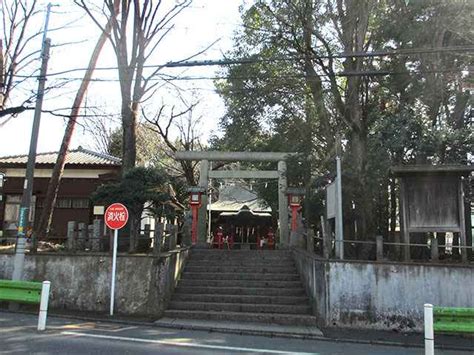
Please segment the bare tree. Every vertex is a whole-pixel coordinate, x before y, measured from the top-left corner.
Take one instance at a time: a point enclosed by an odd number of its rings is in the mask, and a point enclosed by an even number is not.
[[[0,40],[0,127],[7,123],[12,117],[26,110],[25,104],[28,100],[27,98],[23,103],[10,106],[11,99],[13,91],[28,79],[28,75],[22,75],[22,77],[17,77],[17,73],[26,73],[30,66],[39,56],[40,50],[30,50],[30,43],[42,33],[42,29],[31,33],[30,29],[32,20],[40,11],[37,8],[37,1],[4,0],[0,2],[1,16],[3,29]]]
[[[112,137],[117,127],[116,122],[118,118],[113,115],[101,117],[99,116],[88,119],[83,122],[84,128],[84,132],[90,135],[92,143],[90,148],[100,153],[114,155],[115,152],[111,152],[110,147]]]
[[[65,130],[61,145],[48,187],[39,221],[35,229],[35,237],[33,240],[33,250],[35,250],[38,236],[47,236],[52,222],[55,202],[58,194],[61,178],[63,174],[68,151],[82,102],[96,66],[100,53],[110,33],[112,27],[113,19],[110,19],[107,24],[98,40],[94,49],[87,68],[80,86],[76,94],[68,121]],[[119,0],[114,0],[114,13],[118,14]]]
[[[166,145],[169,149],[168,155],[174,163],[173,153],[179,150],[192,151],[198,149],[202,149],[199,132],[197,128],[200,123],[200,118],[196,119],[193,118],[193,110],[198,103],[187,104],[185,100],[181,99],[186,108],[176,111],[176,106],[171,107],[168,114],[165,114],[167,107],[163,104],[152,119],[148,116],[144,110],[142,116],[149,123],[146,127],[155,132],[161,137]],[[189,186],[196,186],[196,171],[195,171],[197,163],[190,161],[179,161],[179,165],[180,169],[177,169],[175,163],[167,167],[176,174],[184,177]],[[177,137],[173,138],[171,131],[172,127],[176,128],[178,132]]]
[[[172,6],[168,8],[160,1],[121,0],[120,10],[113,6],[113,0],[104,0],[101,11],[107,20],[112,19],[112,30],[109,38],[116,55],[121,94],[121,110],[123,130],[123,150],[122,169],[123,173],[136,165],[136,128],[140,111],[140,105],[145,95],[154,89],[158,83],[150,83],[151,79],[155,77],[162,68],[158,67],[146,73],[145,64],[156,51],[163,40],[171,31],[173,27],[172,22],[179,14],[191,4],[191,0],[176,0]],[[105,30],[92,5],[83,0],[76,0],[77,4],[84,9],[99,28]]]
[[[14,117],[27,110],[33,110],[37,94],[33,82],[37,78],[36,73],[38,66],[36,62],[39,62],[41,49],[35,46],[42,41],[40,39],[43,34],[43,29],[36,24],[42,16],[44,9],[38,0],[1,0],[0,5],[2,30],[0,36],[0,128]],[[45,92],[55,89],[62,88],[68,84],[69,80],[57,81],[51,80],[49,85],[45,88]],[[80,20],[76,18],[69,22],[49,29],[47,32],[62,31]],[[55,110],[42,110],[42,112],[64,117],[64,115]],[[51,47],[57,47],[79,43],[84,41],[69,42],[56,44]]]

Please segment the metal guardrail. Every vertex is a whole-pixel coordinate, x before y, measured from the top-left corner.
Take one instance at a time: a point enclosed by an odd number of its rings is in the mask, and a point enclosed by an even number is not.
[[[433,307],[434,321],[434,331],[453,333],[470,333],[474,334],[474,308],[448,307]]]
[[[8,280],[0,280],[0,301],[12,302],[17,303],[39,304],[40,306],[37,330],[41,331],[46,329],[46,322],[50,288],[50,281],[39,282]]]
[[[474,308],[462,307],[435,307],[431,304],[424,304],[424,331],[425,355],[434,355],[434,331],[439,332],[453,334],[474,334]]]
[[[25,303],[36,304],[40,303],[41,297],[42,283],[37,282],[21,281],[4,280],[0,280],[0,301],[9,301]]]

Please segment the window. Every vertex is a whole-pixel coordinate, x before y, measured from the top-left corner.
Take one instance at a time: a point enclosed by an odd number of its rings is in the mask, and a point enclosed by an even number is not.
[[[7,222],[14,222],[14,223],[18,222],[20,208],[21,200],[21,195],[7,195],[5,204],[4,221]],[[35,208],[36,196],[32,196],[30,207],[29,222],[33,222],[34,218]]]
[[[89,199],[85,198],[58,198],[56,202],[56,208],[63,209],[88,209],[89,207]]]
[[[66,209],[88,209],[89,207],[89,199],[87,198],[58,198],[56,201],[55,208]],[[37,206],[39,208],[43,208],[44,206],[44,200],[39,200]]]
[[[89,201],[88,199],[80,198],[75,198],[77,199],[72,199],[72,208],[79,209],[88,209],[89,207]]]
[[[68,198],[58,198],[56,201],[56,208],[71,208],[72,202],[72,200]]]

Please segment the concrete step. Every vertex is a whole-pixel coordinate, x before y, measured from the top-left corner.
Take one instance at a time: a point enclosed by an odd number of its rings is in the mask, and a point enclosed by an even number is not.
[[[193,258],[188,259],[188,263],[201,263],[219,265],[229,265],[244,266],[251,267],[256,265],[263,266],[282,266],[295,265],[294,260],[290,259],[281,259],[283,258],[271,260],[263,259],[253,259],[235,258],[237,259],[230,258],[226,258],[218,259],[220,258],[211,259],[213,258],[205,259],[201,259]]]
[[[201,260],[263,260],[267,261],[286,260],[293,260],[292,256],[289,252],[285,251],[233,251],[218,250],[214,251],[209,251],[199,252],[193,251],[190,256],[190,260],[198,259]]]
[[[207,279],[202,279],[196,280],[183,278],[179,282],[179,286],[202,286],[225,287],[247,287],[251,288],[255,287],[282,288],[301,288],[302,286],[301,281],[283,281],[261,280],[258,281],[254,280],[229,280]]]
[[[293,260],[281,260],[270,262],[266,261],[254,260],[249,261],[247,260],[190,260],[186,262],[186,267],[205,267],[211,270],[218,269],[225,267],[239,268],[240,267],[250,267],[256,269],[277,267],[292,268],[296,267]]]
[[[282,288],[260,287],[244,287],[230,286],[224,287],[208,286],[200,284],[196,286],[183,285],[180,282],[174,293],[179,294],[196,295],[203,294],[226,295],[247,295],[270,296],[305,296],[305,292],[301,284],[297,287],[293,288]]]
[[[164,317],[154,322],[155,326],[177,329],[199,330],[209,332],[219,332],[255,336],[264,336],[269,338],[280,337],[285,338],[310,339],[321,340],[324,336],[320,329],[315,326],[301,326],[289,325],[269,324],[250,322],[221,321],[217,322],[212,320],[190,319]]]
[[[224,255],[200,256],[196,256],[194,255],[189,257],[190,261],[196,260],[219,261],[245,261],[250,262],[261,261],[273,263],[277,263],[280,261],[293,261],[294,259],[290,256],[267,256],[263,257],[259,256],[233,256],[224,254]]]
[[[298,305],[286,305],[264,304],[233,303],[196,302],[177,301],[174,300],[170,303],[169,310],[181,310],[204,311],[229,312],[240,312],[263,313],[292,314],[311,314],[311,308],[308,304]]]
[[[211,279],[216,280],[236,280],[269,281],[299,281],[300,279],[298,274],[294,273],[248,273],[210,272],[184,272],[182,276],[182,280],[192,279],[195,280],[207,280]]]
[[[173,296],[173,301],[196,302],[209,302],[232,303],[248,304],[289,305],[304,305],[308,304],[308,300],[306,296],[271,296],[249,295],[236,295],[232,294],[228,295],[222,294],[198,294],[176,293]]]
[[[227,273],[253,273],[257,272],[262,273],[278,274],[279,273],[297,273],[297,269],[294,265],[288,266],[279,266],[264,264],[266,265],[260,265],[260,267],[250,266],[230,266],[226,265],[224,270],[222,270],[220,265],[216,268],[217,267],[210,268],[207,266],[202,266],[198,264],[190,264],[188,263],[184,269],[184,273],[188,272],[197,272],[195,273],[204,272],[213,272],[216,270],[221,270]]]
[[[316,317],[311,315],[279,314],[274,313],[232,312],[197,311],[183,310],[166,310],[164,313],[164,317],[190,319],[198,319],[220,321],[254,322],[260,323],[271,324],[289,325],[312,326],[316,326]]]
[[[219,255],[242,256],[274,256],[291,255],[291,251],[282,249],[278,250],[244,250],[234,249],[230,250],[222,249],[193,249],[191,252],[191,256],[199,255],[200,256]]]

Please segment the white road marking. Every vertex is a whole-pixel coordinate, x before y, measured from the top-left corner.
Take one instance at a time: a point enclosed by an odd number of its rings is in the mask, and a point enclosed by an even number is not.
[[[219,350],[235,351],[242,352],[248,352],[272,354],[281,354],[308,355],[318,355],[318,353],[295,352],[283,351],[267,349],[261,349],[237,347],[213,345],[201,344],[186,342],[176,342],[172,341],[148,339],[107,335],[83,333],[68,331],[64,331],[60,333],[64,335],[69,335],[81,337],[86,337],[103,339],[127,341],[141,343],[149,343],[173,346],[179,347],[196,348]]]

